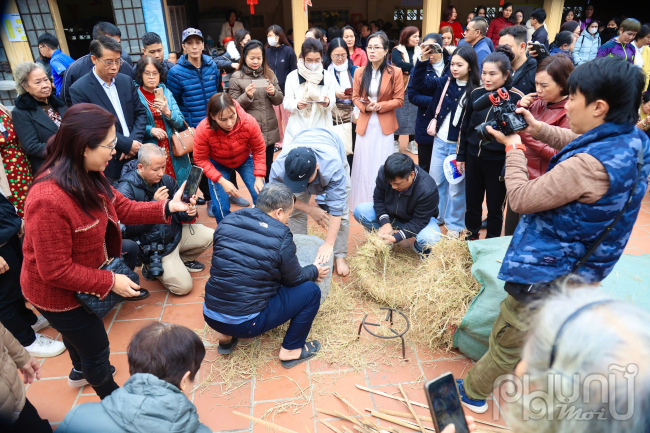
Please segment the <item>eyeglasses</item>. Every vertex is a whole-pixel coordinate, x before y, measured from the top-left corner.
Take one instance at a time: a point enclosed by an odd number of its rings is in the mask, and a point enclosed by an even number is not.
[[[98,60],[100,61],[108,67],[118,66],[118,67],[122,65],[124,62],[124,60],[122,59],[117,60],[119,61],[106,61],[99,59]]]
[[[158,72],[144,72],[143,75],[144,76],[154,78],[152,77],[156,77],[160,75]]]
[[[367,49],[369,51],[376,51],[383,50],[383,46],[368,46]]]
[[[101,145],[100,143],[99,147],[103,147],[111,150],[111,151],[115,149],[116,148],[117,140],[117,136],[112,142],[111,146]]]
[[[348,57],[345,55],[333,55],[332,58],[336,60],[344,60]]]

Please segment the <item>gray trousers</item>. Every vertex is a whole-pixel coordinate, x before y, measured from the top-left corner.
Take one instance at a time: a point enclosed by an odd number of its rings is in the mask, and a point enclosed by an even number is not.
[[[333,249],[333,255],[335,259],[344,258],[347,256],[348,246],[349,224],[349,210],[348,203],[351,190],[350,173],[349,166],[346,159],[344,166],[347,178],[346,183],[346,194],[345,198],[346,206],[343,214],[339,231],[337,235]],[[288,226],[293,234],[307,234],[308,214],[295,208],[289,219]],[[311,194],[306,191],[295,195],[297,199],[308,204],[311,198]]]

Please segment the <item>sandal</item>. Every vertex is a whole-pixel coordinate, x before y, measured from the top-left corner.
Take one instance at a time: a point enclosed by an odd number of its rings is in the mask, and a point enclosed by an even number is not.
[[[319,342],[315,340],[307,342],[305,346],[308,347],[311,345],[311,349],[306,349],[303,347],[300,357],[298,359],[285,361],[281,360],[281,364],[284,368],[289,369],[311,358],[316,355],[316,353],[320,350],[321,346]]]
[[[219,343],[218,349],[217,349],[219,354],[231,354],[233,350],[237,345],[239,341],[238,338],[232,337],[232,338],[231,342],[227,344]]]

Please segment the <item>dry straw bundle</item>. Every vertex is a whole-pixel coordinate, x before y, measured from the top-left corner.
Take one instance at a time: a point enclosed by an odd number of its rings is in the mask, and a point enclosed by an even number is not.
[[[473,262],[466,242],[446,237],[433,246],[431,255],[423,261],[415,252],[397,246],[389,247],[373,233],[368,233],[364,244],[360,245],[356,253],[349,261],[355,277],[355,285],[359,291],[379,303],[402,311],[408,316],[411,323],[411,331],[405,336],[409,340],[432,349],[443,347],[451,349],[453,341],[453,333],[460,324],[480,286],[471,274],[470,270]]]

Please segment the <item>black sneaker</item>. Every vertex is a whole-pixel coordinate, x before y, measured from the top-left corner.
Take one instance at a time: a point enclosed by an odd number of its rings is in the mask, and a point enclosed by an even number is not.
[[[207,204],[207,212],[209,217],[214,218],[214,215],[212,205],[212,201],[208,201]]]
[[[142,266],[141,273],[143,278],[148,281],[155,281],[156,279],[156,277],[152,276],[149,272],[148,266],[144,265]]]
[[[196,201],[196,205],[199,206],[207,204],[205,199],[201,197],[197,197]]]
[[[249,206],[250,204],[248,201],[240,197],[234,198],[236,197],[229,196],[229,202],[233,205],[235,205],[244,208]]]
[[[77,388],[87,385],[89,385],[82,372],[78,371],[73,368],[70,373],[68,379],[68,383],[70,387]],[[111,365],[110,367],[112,376],[115,376],[116,372],[116,368]]]
[[[194,273],[200,272],[204,270],[205,269],[205,265],[195,260],[196,261],[184,262],[184,263],[189,272]]]

